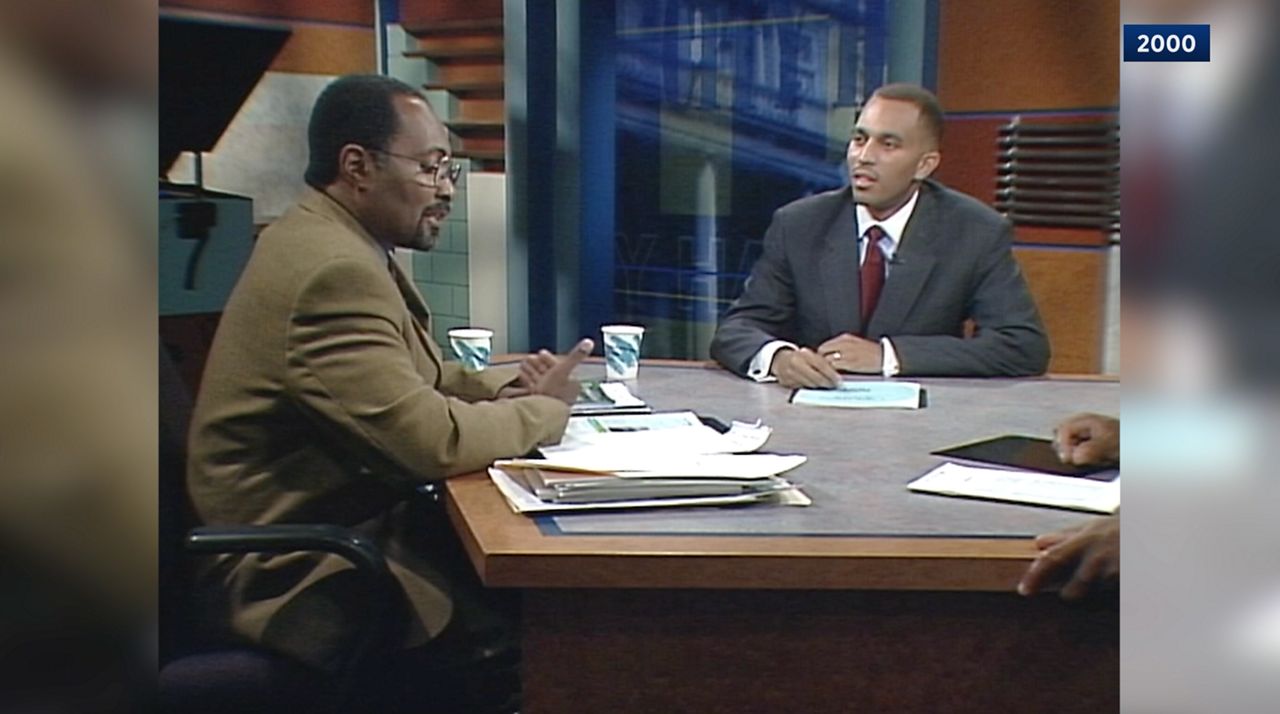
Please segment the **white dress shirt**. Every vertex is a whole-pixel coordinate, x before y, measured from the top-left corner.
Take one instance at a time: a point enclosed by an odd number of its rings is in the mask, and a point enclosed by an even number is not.
[[[885,259],[886,278],[892,268],[892,262],[901,245],[905,228],[915,208],[919,194],[918,186],[906,204],[883,221],[874,219],[864,204],[855,204],[856,223],[863,236],[871,226],[879,226],[884,233],[880,247]],[[748,376],[758,382],[774,381],[771,371],[773,358],[779,350],[784,348],[797,349],[795,344],[781,340],[775,340],[765,344],[752,359],[748,369]],[[882,350],[882,376],[895,377],[901,369],[894,347],[888,337],[880,339]],[[860,265],[865,259],[869,241],[859,240],[859,255]]]

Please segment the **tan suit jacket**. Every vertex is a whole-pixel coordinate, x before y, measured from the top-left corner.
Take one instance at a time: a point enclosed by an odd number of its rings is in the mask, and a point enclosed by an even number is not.
[[[327,523],[357,528],[381,543],[409,598],[413,615],[405,646],[419,645],[442,631],[453,610],[446,584],[430,563],[432,554],[408,551],[401,506],[417,485],[481,469],[496,458],[519,455],[560,438],[568,418],[568,406],[545,395],[492,401],[499,388],[515,379],[515,371],[492,369],[475,376],[464,373],[456,362],[445,362],[430,335],[428,308],[381,248],[348,211],[323,193],[308,189],[307,195],[261,235],[223,314],[207,363],[192,422],[187,483],[197,512],[205,523]],[[352,586],[348,563],[333,555],[225,556],[208,573],[237,633],[317,665],[333,666],[341,656],[367,602]]]
[[[154,619],[157,588],[157,349],[154,251],[155,198],[148,194],[147,214],[129,212],[138,189],[94,144],[96,120],[53,76],[44,74],[6,37],[0,37],[0,94],[6,106],[0,113],[0,396],[0,542],[5,543],[3,593],[23,592],[29,598],[46,586],[60,595],[35,610],[10,605],[0,625],[21,621],[61,653],[58,633],[69,632],[92,596],[94,616]],[[40,566],[28,573],[22,562]],[[75,613],[61,622],[65,608]]]

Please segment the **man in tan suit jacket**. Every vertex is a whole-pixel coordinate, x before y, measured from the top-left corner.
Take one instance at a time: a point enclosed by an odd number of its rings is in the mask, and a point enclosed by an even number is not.
[[[192,422],[187,483],[198,514],[206,524],[327,523],[361,529],[382,546],[411,603],[411,625],[403,644],[411,648],[470,625],[450,625],[471,607],[450,596],[458,581],[445,562],[448,545],[431,542],[424,522],[407,522],[406,503],[421,484],[481,469],[496,458],[515,456],[560,439],[579,386],[568,375],[593,346],[585,339],[562,360],[544,352],[515,370],[490,369],[474,375],[445,360],[430,335],[429,309],[391,259],[392,247],[431,248],[449,208],[457,173],[451,170],[447,130],[415,89],[383,76],[357,76],[338,79],[319,96],[309,126],[310,159],[305,196],[278,221],[263,232],[227,305],[211,350]],[[207,575],[237,634],[317,666],[334,667],[348,651],[365,604],[349,580],[349,564],[335,556],[299,553],[274,556],[223,556]]]

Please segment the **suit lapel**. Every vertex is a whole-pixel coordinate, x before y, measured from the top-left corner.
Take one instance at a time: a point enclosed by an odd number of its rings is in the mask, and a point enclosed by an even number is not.
[[[410,283],[393,258],[388,265],[397,287],[410,313],[410,322],[420,344],[434,364],[438,374],[443,370],[442,357],[430,333],[431,318],[429,308],[418,292]]]
[[[394,259],[390,259],[388,263],[389,270],[394,278],[396,285],[412,315],[416,318],[425,326],[429,326],[430,322],[429,308],[416,289],[412,287],[408,279],[400,269]]]
[[[827,226],[819,258],[822,283],[825,294],[830,337],[845,332],[857,334],[861,327],[858,307],[860,298],[860,277],[858,247],[853,205],[850,194],[846,191],[842,195],[841,206]]]
[[[937,261],[934,241],[938,240],[939,230],[933,190],[927,182],[922,184],[916,207],[905,228],[895,260],[890,264],[888,277],[883,287],[877,307],[868,324],[867,336],[892,335],[899,332],[925,285]]]

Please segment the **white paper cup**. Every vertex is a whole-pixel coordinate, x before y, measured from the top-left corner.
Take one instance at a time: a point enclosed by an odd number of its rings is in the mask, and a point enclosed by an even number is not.
[[[645,328],[641,326],[631,325],[606,325],[601,328],[603,338],[607,380],[626,380],[635,379],[637,375],[641,344]]]
[[[469,372],[478,372],[484,370],[488,365],[491,355],[493,331],[488,329],[480,328],[455,328],[448,331],[450,346],[465,370]]]

